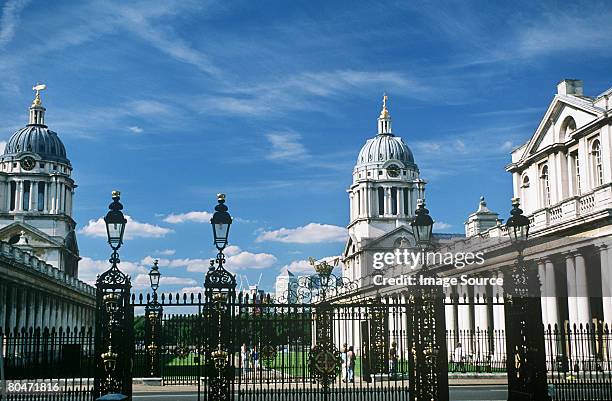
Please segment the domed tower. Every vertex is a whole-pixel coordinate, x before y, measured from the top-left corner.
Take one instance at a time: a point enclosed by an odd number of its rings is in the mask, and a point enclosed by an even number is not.
[[[368,139],[359,153],[356,165],[353,171],[353,182],[348,191],[350,200],[350,215],[349,234],[358,242],[363,238],[375,238],[403,225],[408,225],[414,215],[417,199],[424,198],[425,182],[419,178],[419,170],[414,160],[413,154],[401,137],[395,136],[392,132],[391,119],[387,106],[387,96],[384,96],[382,109],[378,121],[378,133],[375,138]]]
[[[35,98],[29,109],[29,123],[14,133],[7,142],[4,153],[0,158],[0,240],[19,246],[27,244],[27,249],[36,256],[72,276],[77,276],[79,254],[75,232],[76,223],[72,218],[72,201],[74,190],[77,186],[71,177],[72,167],[63,144],[56,133],[50,130],[45,123],[45,109],[42,104],[40,93],[46,85],[38,85],[33,88],[36,92]]]

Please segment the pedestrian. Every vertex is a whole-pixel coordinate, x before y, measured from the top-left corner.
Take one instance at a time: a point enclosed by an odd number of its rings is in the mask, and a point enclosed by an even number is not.
[[[356,356],[352,345],[348,348],[347,357],[347,382],[352,383],[354,383],[354,375]]]
[[[345,343],[344,342],[341,353],[342,371],[342,381],[346,383],[347,375],[347,344]]]
[[[240,350],[241,355],[242,369],[244,375],[248,374],[249,362],[249,353],[250,355],[249,349],[245,343],[241,346],[241,352]]]
[[[395,379],[396,379],[397,375],[397,365],[398,361],[397,350],[397,346],[396,342],[392,342],[391,347],[389,351],[389,362],[390,374],[390,378]]]
[[[361,368],[362,380],[367,383],[371,383],[370,368],[370,359],[368,354],[369,352],[368,348],[365,344],[362,349],[361,356]]]
[[[257,350],[257,346],[254,346],[251,354],[251,358],[253,362],[253,368],[256,372],[258,370],[259,366],[258,362],[259,356],[259,354]]]
[[[459,370],[464,373],[465,373],[466,369],[465,368],[465,362],[463,353],[462,344],[458,342],[453,354],[453,361],[455,365],[455,369],[458,371]]]

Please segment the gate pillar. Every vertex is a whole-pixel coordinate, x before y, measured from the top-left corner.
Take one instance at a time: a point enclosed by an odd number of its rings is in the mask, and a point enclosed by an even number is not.
[[[129,277],[118,269],[120,261],[118,251],[122,243],[123,230],[127,221],[121,211],[123,207],[119,201],[119,191],[114,191],[113,200],[109,207],[110,210],[105,218],[110,244],[113,251],[110,259],[111,267],[96,279],[96,320],[95,343],[95,360],[94,397],[111,397],[115,396],[132,397],[132,388],[133,326],[133,309],[130,303],[131,282]]]
[[[440,286],[423,284],[419,280],[419,284],[413,286],[414,290],[408,297],[408,308],[407,331],[410,395],[410,401],[449,401],[448,370],[445,322],[444,295]],[[420,278],[435,278],[434,273],[424,273]]]
[[[515,268],[505,276],[505,311],[508,389],[508,401],[546,401],[551,399],[548,394],[544,329],[542,320],[539,281],[536,271],[527,267],[520,253]]]
[[[229,401],[232,397],[232,386],[234,382],[235,371],[232,327],[233,307],[235,300],[235,291],[236,283],[235,276],[226,270],[223,265],[225,261],[223,253],[219,252],[215,260],[211,262],[211,266],[205,277],[205,313],[206,335],[204,353],[205,359],[206,379],[208,383],[208,392],[206,396],[209,401]]]

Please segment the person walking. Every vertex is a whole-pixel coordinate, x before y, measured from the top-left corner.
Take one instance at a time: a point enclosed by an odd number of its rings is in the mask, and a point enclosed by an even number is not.
[[[247,375],[249,366],[249,354],[250,354],[248,346],[244,343],[243,343],[241,347],[240,354],[241,354],[242,370],[244,375]]]
[[[356,356],[352,345],[348,348],[347,357],[347,382],[352,383],[354,383],[354,375]]]
[[[257,346],[254,346],[251,354],[251,358],[253,362],[253,367],[254,371],[257,371],[259,367],[259,354],[257,348]]]
[[[397,367],[398,361],[397,350],[397,346],[396,342],[392,342],[391,347],[389,351],[389,358],[390,378],[392,379],[396,379],[397,375]]]
[[[346,382],[347,378],[347,344],[345,343],[344,342],[341,353],[342,371],[342,382]]]

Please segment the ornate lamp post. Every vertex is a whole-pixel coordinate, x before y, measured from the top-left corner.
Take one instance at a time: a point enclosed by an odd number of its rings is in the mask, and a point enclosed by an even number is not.
[[[531,400],[541,400],[546,401],[552,399],[548,396],[544,330],[542,322],[540,283],[535,269],[529,269],[524,261],[523,253],[528,243],[530,221],[520,208],[520,202],[519,198],[513,198],[511,215],[506,224],[513,247],[518,253],[517,261],[513,269],[506,273],[504,290],[507,359],[508,385],[508,401]]]
[[[236,277],[224,268],[225,258],[223,252],[228,243],[229,230],[232,223],[232,219],[225,204],[225,194],[217,194],[218,203],[215,207],[215,212],[211,219],[211,223],[213,231],[214,244],[218,251],[216,259],[211,261],[211,265],[206,275],[204,284],[205,290],[206,308],[205,312],[209,333],[218,333],[217,339],[212,335],[207,336],[207,344],[205,344],[205,361],[215,361],[211,366],[206,366],[209,386],[209,393],[212,400],[224,400],[230,398],[230,385],[233,379],[234,370],[229,364],[231,344],[230,334],[232,328],[227,326],[231,320],[228,315],[232,312],[228,302],[232,302],[235,297]]]
[[[444,308],[444,297],[441,287],[426,281],[436,278],[436,274],[428,270],[426,253],[432,246],[432,230],[434,222],[426,208],[424,200],[418,200],[417,205],[416,216],[411,224],[418,246],[423,254],[423,265],[419,279],[408,299],[408,342],[409,381],[411,384],[410,401],[448,401],[449,397],[448,386],[448,373]]]
[[[149,355],[149,373],[151,377],[161,377],[160,364],[160,329],[163,312],[163,306],[158,302],[157,289],[159,288],[160,274],[158,266],[158,260],[155,260],[153,265],[149,273],[149,277],[152,291],[152,297],[145,307],[145,341]]]
[[[120,195],[119,191],[113,191],[112,196],[113,201],[109,206],[109,211],[104,218],[107,232],[107,238],[112,251],[110,259],[111,267],[97,278],[96,285],[97,300],[95,349],[98,356],[96,366],[96,375],[94,383],[94,393],[98,400],[106,400],[111,399],[118,400],[127,399],[131,394],[131,375],[133,336],[133,311],[129,306],[131,285],[129,277],[119,270],[118,265],[120,261],[118,251],[123,243],[123,238],[127,221],[122,212],[123,206],[120,202]]]

